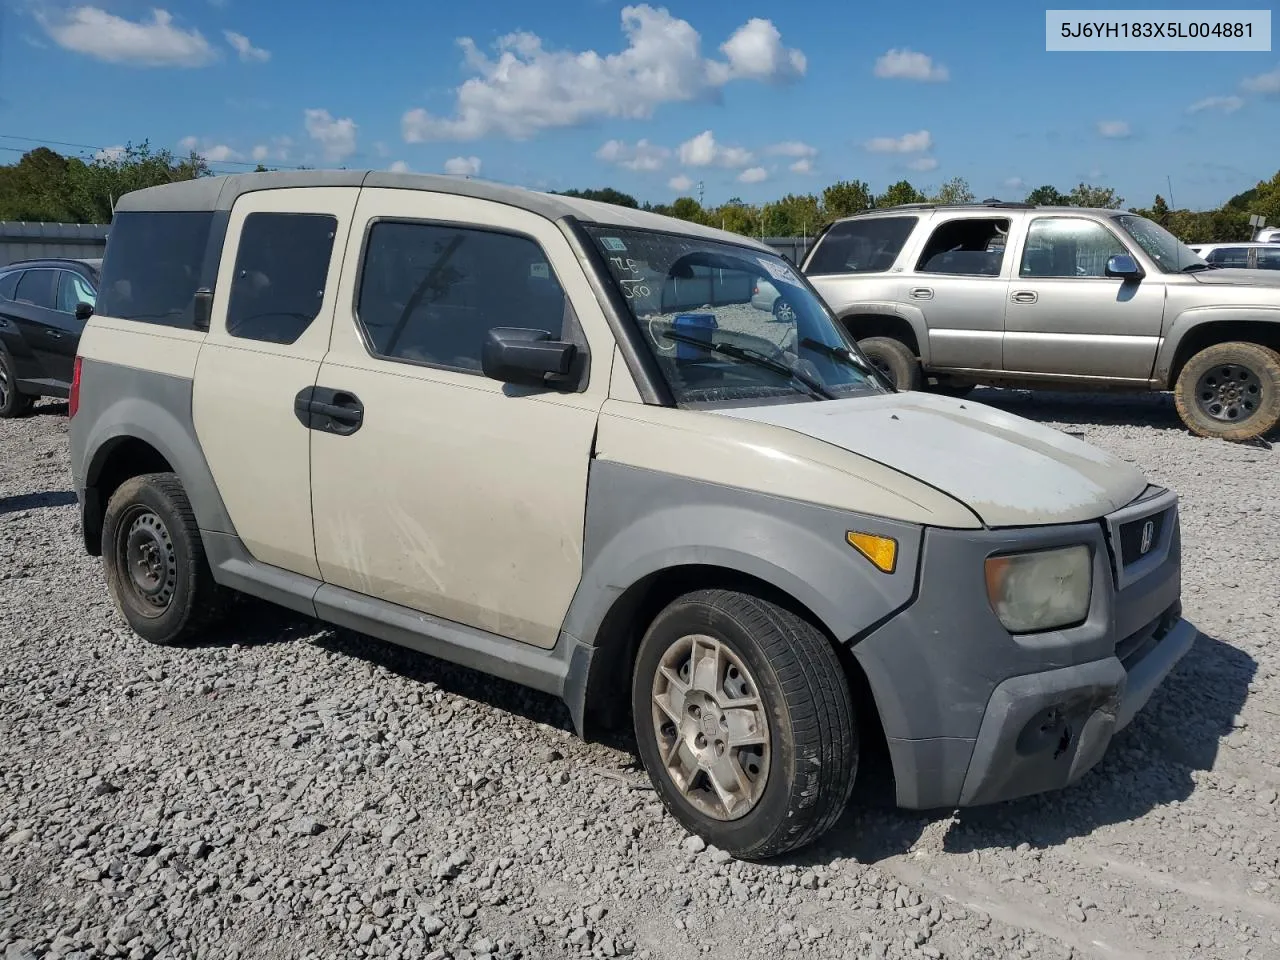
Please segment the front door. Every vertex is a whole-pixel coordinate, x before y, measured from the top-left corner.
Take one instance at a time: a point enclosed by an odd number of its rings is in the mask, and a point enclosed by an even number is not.
[[[1009,287],[1009,300],[1005,312],[1004,366],[1007,371],[1068,377],[1112,378],[1118,381],[1145,382],[1150,378],[1160,341],[1166,290],[1159,276],[1148,275],[1138,280],[1106,277],[1105,268],[1110,256],[1133,254],[1112,230],[1098,221],[1082,217],[1055,215],[1032,218],[1021,252],[1017,274]]]
[[[193,417],[198,438],[237,534],[255,560],[319,579],[312,532],[310,465],[311,432],[295,410],[295,396],[313,386],[330,337],[338,277],[358,188],[257,191],[240,196],[231,212],[214,297],[210,329],[198,356],[193,395]]]
[[[35,360],[35,370],[21,372],[23,377],[30,376],[38,387],[68,389],[71,377],[69,370],[64,370],[64,341],[71,335],[57,312],[58,287],[61,271],[51,268],[34,268],[26,271],[18,282],[14,301],[10,306],[10,318],[18,327],[26,344]]]
[[[444,619],[548,648],[553,645],[581,574],[587,477],[598,413],[606,395],[614,343],[582,268],[559,229],[542,217],[504,205],[457,195],[365,188],[357,208],[332,343],[316,384],[323,401],[362,413],[319,422],[313,434],[311,469],[317,557],[325,582]],[[482,376],[479,353],[487,331],[493,327],[531,327],[576,340],[590,351],[590,380],[578,393],[514,388]]]

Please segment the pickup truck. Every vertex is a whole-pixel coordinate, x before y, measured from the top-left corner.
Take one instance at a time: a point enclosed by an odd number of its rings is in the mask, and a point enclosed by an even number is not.
[[[912,204],[876,210],[835,221],[817,238],[801,269],[878,369],[899,388],[962,395],[979,385],[1050,389],[1173,391],[1178,414],[1189,430],[1201,436],[1241,442],[1264,436],[1280,425],[1280,272],[1213,267],[1156,222],[1126,211],[990,202],[960,205]]]

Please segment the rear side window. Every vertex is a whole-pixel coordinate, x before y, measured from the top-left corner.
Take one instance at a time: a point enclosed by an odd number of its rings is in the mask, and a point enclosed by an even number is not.
[[[292,344],[302,335],[320,312],[338,221],[330,215],[282,213],[252,213],[245,218],[240,237],[226,320],[228,334],[234,337],[281,344]]]
[[[372,353],[381,357],[480,373],[482,345],[490,328],[511,326],[545,329],[557,337],[564,335],[572,320],[565,295],[540,245],[526,236],[438,224],[385,221],[376,223],[369,233],[362,270],[358,302],[358,318]]]
[[[920,272],[938,274],[993,277],[999,275],[1003,261],[1010,222],[1008,218],[959,218],[942,223],[935,229],[917,260],[916,269]]]
[[[882,272],[890,269],[917,222],[917,217],[876,217],[866,219],[845,221],[835,224],[827,231],[818,245],[804,271],[807,275]]]
[[[193,323],[192,297],[199,287],[202,267],[213,221],[213,212],[139,212],[116,214],[109,231],[96,312],[104,316],[177,327],[191,327]]]
[[[50,309],[55,309],[59,271],[47,269],[33,269],[25,272],[18,285],[15,298],[19,302]]]
[[[1206,261],[1217,266],[1243,268],[1248,267],[1248,249],[1241,247],[1216,248],[1205,257]]]
[[[18,282],[22,275],[22,271],[16,271],[5,275],[0,276],[0,300],[6,300],[10,301],[14,299]]]

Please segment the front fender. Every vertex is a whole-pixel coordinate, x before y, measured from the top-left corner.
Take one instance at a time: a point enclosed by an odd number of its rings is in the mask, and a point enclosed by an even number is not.
[[[860,315],[864,316],[891,317],[906,323],[914,334],[921,363],[927,366],[931,361],[928,328],[923,312],[917,307],[890,300],[873,300],[869,301],[857,301],[841,307],[839,313],[841,321],[846,324]]]
[[[1280,328],[1280,305],[1253,305],[1243,306],[1211,305],[1190,308],[1179,313],[1169,324],[1156,357],[1154,377],[1162,386],[1171,387],[1170,377],[1179,348],[1189,334],[1210,324],[1266,323],[1275,324]]]

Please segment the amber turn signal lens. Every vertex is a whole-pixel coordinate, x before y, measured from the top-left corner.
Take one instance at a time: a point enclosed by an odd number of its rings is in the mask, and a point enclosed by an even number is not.
[[[852,531],[846,533],[847,542],[875,565],[882,572],[893,573],[896,566],[897,543],[893,538]]]

